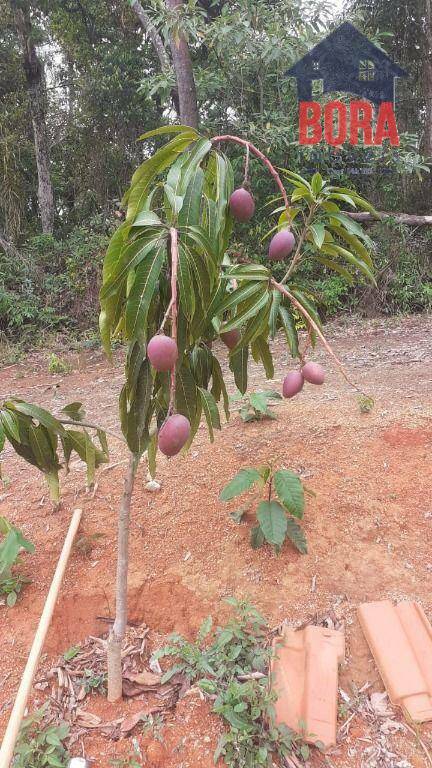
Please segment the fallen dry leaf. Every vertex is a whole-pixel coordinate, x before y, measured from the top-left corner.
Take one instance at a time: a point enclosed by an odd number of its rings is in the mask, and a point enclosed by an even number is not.
[[[78,708],[76,712],[76,725],[85,728],[95,728],[99,727],[102,722],[101,718],[93,714],[82,709]]]
[[[381,717],[387,717],[393,715],[389,704],[387,692],[375,692],[370,695],[370,703],[373,710],[375,714]]]
[[[161,675],[156,674],[147,670],[143,670],[142,672],[135,674],[125,674],[124,677],[131,682],[141,686],[151,687],[158,686],[161,681]]]
[[[121,724],[120,729],[121,733],[125,735],[129,734],[142,719],[147,716],[161,711],[161,708],[156,706],[148,706],[140,711],[125,718]]]

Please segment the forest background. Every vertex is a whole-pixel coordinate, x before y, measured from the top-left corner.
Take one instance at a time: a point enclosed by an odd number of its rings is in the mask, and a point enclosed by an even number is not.
[[[134,169],[154,147],[136,141],[141,134],[164,123],[181,122],[198,126],[203,133],[246,136],[274,158],[275,164],[307,175],[317,170],[340,185],[354,186],[380,210],[394,213],[390,219],[370,225],[377,271],[377,286],[350,287],[342,278],[306,262],[304,278],[311,280],[324,319],[352,311],[366,316],[428,311],[432,308],[432,227],[402,223],[397,214],[431,214],[432,181],[428,163],[432,160],[432,25],[431,0],[352,0],[338,5],[322,0],[154,0],[148,3],[131,0],[0,0],[0,361],[13,361],[24,349],[59,338],[91,345],[97,343],[98,290],[103,256],[108,240],[122,216],[120,200]],[[285,75],[287,69],[343,20],[349,20],[410,73],[408,79],[396,81],[396,111],[401,141],[399,148],[350,146],[331,148],[323,143],[306,148],[298,145],[298,108],[296,82]],[[258,207],[253,226],[241,233],[245,250],[253,260],[264,257],[268,210],[262,202],[272,194],[271,179],[251,160],[252,183]],[[242,159],[233,162],[240,180]]]

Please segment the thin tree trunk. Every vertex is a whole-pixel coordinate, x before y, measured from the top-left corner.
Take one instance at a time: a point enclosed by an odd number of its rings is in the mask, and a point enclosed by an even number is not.
[[[151,41],[159,60],[162,72],[166,73],[171,71],[170,61],[162,39],[151,19],[144,9],[139,0],[131,0],[130,6],[136,15],[145,33]]]
[[[178,34],[171,34],[170,45],[174,69],[176,77],[179,100],[180,118],[182,124],[197,128],[199,120],[196,89],[191,58],[187,40],[182,32],[178,30]],[[174,10],[181,8],[184,0],[166,0],[166,4],[169,9]]]
[[[119,511],[118,526],[117,580],[116,585],[116,613],[115,620],[108,639],[108,700],[112,702],[122,698],[122,677],[121,650],[127,623],[127,595],[129,552],[129,533],[131,501],[139,457],[131,453],[129,460],[127,472],[124,483],[124,488]]]
[[[148,37],[152,44],[159,61],[162,73],[170,76],[172,70],[169,56],[167,52],[162,38],[152,20],[143,7],[139,0],[131,0],[130,4],[132,9],[136,15],[145,33]],[[176,112],[180,118],[180,110],[178,93],[177,88],[173,88],[171,92],[171,96]]]
[[[425,103],[425,126],[423,140],[423,153],[428,159],[432,159],[432,4],[431,0],[425,0],[425,17],[424,40],[423,65],[423,83]]]
[[[15,0],[11,0],[11,5],[18,34],[22,48],[24,60],[23,64],[26,77],[33,128],[35,152],[38,176],[38,201],[43,233],[52,233],[54,221],[54,198],[50,172],[49,142],[46,122],[47,104],[46,90],[43,66],[37,55],[36,49],[32,37],[32,30],[29,7],[27,3],[18,4]]]
[[[68,120],[71,125],[74,117],[76,96],[75,81],[74,63],[69,53],[66,54],[67,60],[67,87],[68,95],[67,99],[68,107]]]
[[[0,249],[1,247],[9,258],[17,260],[18,259],[22,261],[23,257],[18,250],[6,237],[4,233],[0,229]]]

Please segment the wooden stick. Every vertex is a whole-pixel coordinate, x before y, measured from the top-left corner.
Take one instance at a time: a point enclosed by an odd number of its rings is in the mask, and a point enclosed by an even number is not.
[[[22,677],[0,750],[0,768],[9,768],[13,755],[16,742],[40,656],[51,620],[62,581],[71,551],[73,543],[82,515],[82,509],[75,509],[71,521],[50,587],[39,623]]]

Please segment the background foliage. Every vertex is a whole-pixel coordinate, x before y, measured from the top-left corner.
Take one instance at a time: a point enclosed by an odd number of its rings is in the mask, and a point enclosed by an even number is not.
[[[378,209],[422,212],[430,210],[431,186],[424,168],[429,151],[427,105],[430,101],[425,74],[424,20],[428,0],[417,0],[409,5],[413,23],[407,24],[405,2],[396,13],[393,0],[349,0],[340,16],[335,18],[332,3],[311,0],[241,0],[228,2],[188,0],[182,10],[180,25],[188,41],[194,68],[202,133],[231,133],[246,135],[274,158],[275,164],[310,175],[317,169],[341,186],[354,184]],[[41,236],[37,199],[37,172],[30,111],[19,40],[9,0],[0,1],[0,230],[18,250],[20,259],[0,248],[0,334],[8,338],[32,339],[43,330],[66,331],[95,328],[101,256],[119,220],[119,203],[133,170],[158,143],[146,147],[135,140],[140,134],[162,123],[176,120],[175,78],[170,66],[163,71],[149,35],[144,32],[127,1],[21,0],[29,10],[33,39],[43,66],[48,107],[47,116],[55,206],[54,234]],[[397,82],[397,113],[403,136],[398,151],[346,147],[336,151],[328,147],[300,148],[297,144],[297,107],[295,83],[283,74],[292,63],[342,19],[342,15],[353,21],[410,72],[410,80]],[[307,274],[318,294],[326,317],[342,311],[394,313],[430,309],[430,236],[428,231],[378,226],[371,228],[378,269],[378,289],[349,288],[335,275]],[[251,178],[258,209],[252,226],[240,234],[249,257],[254,260],[262,255],[257,245],[267,229],[268,210],[262,204],[272,191],[271,182],[257,162],[251,161]],[[175,20],[161,0],[143,4],[167,51]],[[239,153],[232,153],[236,179],[241,176]]]

